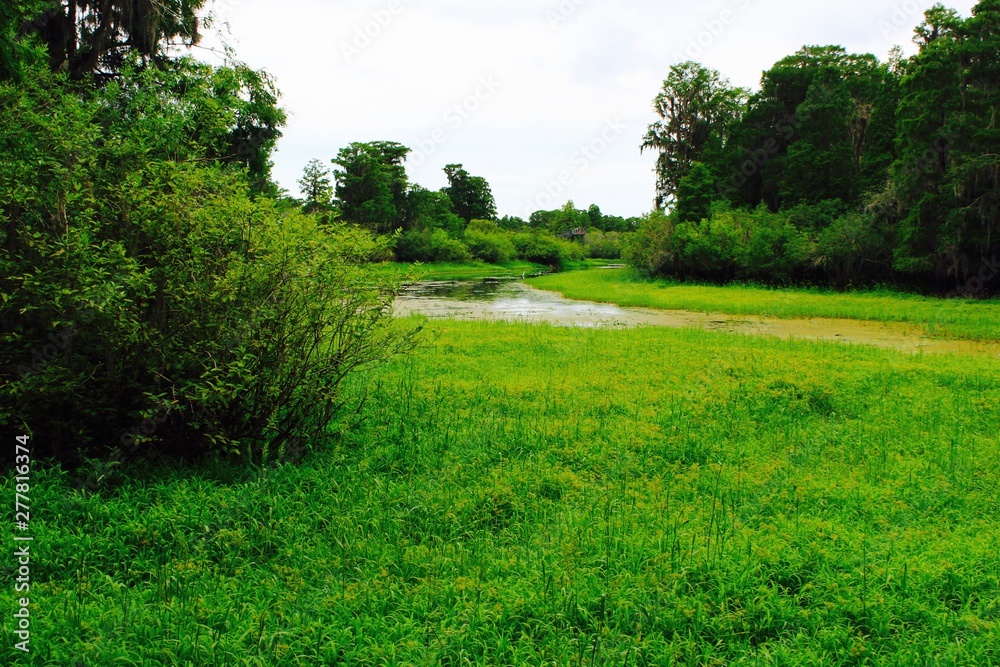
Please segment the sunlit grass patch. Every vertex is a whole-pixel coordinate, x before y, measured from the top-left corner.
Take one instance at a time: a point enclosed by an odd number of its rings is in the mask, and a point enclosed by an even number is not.
[[[49,473],[36,479],[38,587],[32,594],[37,632],[35,664],[321,664],[830,664],[993,664],[1000,648],[997,513],[1000,509],[1000,361],[956,356],[914,357],[874,348],[798,342],[688,329],[580,330],[548,326],[445,321],[427,324],[436,334],[421,351],[366,379],[375,382],[360,427],[332,440],[301,464],[240,472],[214,466],[137,479],[89,498],[72,490],[68,478]],[[10,634],[0,634],[5,660],[12,659]]]
[[[983,340],[1000,340],[1000,302],[963,299],[941,299],[884,290],[841,293],[829,290],[788,288],[784,289],[740,285],[720,286],[675,283],[641,278],[632,269],[608,269],[599,271],[569,272],[536,277],[530,281],[533,286],[562,293],[566,297],[637,307],[713,312],[740,315],[759,315],[783,318],[826,317],[902,323],[918,327],[931,336]]]

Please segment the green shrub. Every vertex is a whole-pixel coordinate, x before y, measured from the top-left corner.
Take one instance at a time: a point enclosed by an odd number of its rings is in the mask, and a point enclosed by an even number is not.
[[[587,255],[592,258],[603,259],[619,259],[622,257],[624,242],[624,235],[618,232],[602,232],[593,228],[588,233],[585,239],[585,251]]]
[[[675,219],[661,211],[655,210],[641,218],[638,228],[623,245],[622,256],[627,263],[646,275],[667,275],[678,269],[676,252],[672,245],[675,223]]]
[[[771,213],[766,207],[762,206],[751,212],[738,209],[718,214],[716,219],[729,219],[733,227],[739,230],[740,241],[737,246],[736,259],[738,277],[776,281],[786,281],[806,268],[811,248],[807,233],[799,231],[790,221],[787,213]]]
[[[815,264],[823,268],[829,280],[837,287],[842,289],[861,279],[867,274],[877,273],[880,269],[887,271],[891,259],[889,255],[886,235],[878,229],[874,218],[868,215],[853,213],[838,217],[827,227],[818,234],[815,250]]]
[[[151,451],[194,456],[213,451],[259,457],[271,450],[306,447],[321,438],[345,401],[337,389],[345,374],[409,348],[414,334],[392,321],[390,309],[396,286],[360,265],[383,251],[383,243],[361,230],[320,223],[299,213],[280,214],[273,200],[253,197],[243,168],[209,159],[198,142],[164,143],[166,135],[185,135],[198,121],[236,122],[219,99],[190,95],[183,104],[170,103],[178,72],[149,70],[139,75],[128,74],[108,89],[90,93],[70,86],[62,77],[37,71],[20,87],[0,83],[0,185],[5,252],[0,259],[0,427],[33,433],[36,456],[52,455],[71,461],[118,451]]]
[[[553,266],[561,266],[568,262],[583,260],[584,252],[581,245],[556,238],[550,234],[535,231],[515,234],[511,240],[518,254],[518,258],[526,261]]]
[[[470,229],[465,232],[465,242],[473,257],[494,264],[502,264],[512,261],[516,256],[517,252],[508,235],[500,233],[485,233],[472,229],[470,224]]]
[[[463,242],[448,235],[444,230],[438,229],[430,230],[409,230],[400,234],[396,240],[396,259],[401,262],[447,262],[458,263],[472,261],[472,254]]]

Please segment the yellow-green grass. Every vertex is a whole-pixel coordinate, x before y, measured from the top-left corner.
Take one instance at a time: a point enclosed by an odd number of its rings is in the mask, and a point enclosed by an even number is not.
[[[415,264],[390,262],[379,265],[377,270],[409,280],[445,281],[450,280],[467,280],[494,277],[513,277],[530,276],[549,271],[550,267],[520,261],[497,265],[477,261],[468,263],[439,263]]]
[[[586,330],[510,323],[430,322],[428,344],[415,354],[354,383],[373,382],[360,427],[317,447],[302,463],[247,473],[223,464],[151,475],[128,472],[122,485],[87,498],[64,473],[37,472],[32,484],[32,654],[16,653],[12,621],[0,629],[0,664],[37,665],[726,665],[1000,665],[1000,361],[958,356],[916,357],[868,347],[789,341],[686,329]],[[9,552],[0,604],[12,614],[14,558]],[[13,479],[7,477],[2,497],[13,500]]]
[[[840,293],[815,289],[783,289],[741,285],[717,286],[682,284],[655,279],[645,279],[630,269],[609,269],[599,271],[569,272],[537,277],[530,281],[535,287],[558,292],[569,298],[617,304],[623,306],[714,312],[738,315],[759,315],[783,318],[824,317],[903,323],[919,327],[933,337],[981,340],[1000,340],[1000,300],[943,299],[883,290]]]

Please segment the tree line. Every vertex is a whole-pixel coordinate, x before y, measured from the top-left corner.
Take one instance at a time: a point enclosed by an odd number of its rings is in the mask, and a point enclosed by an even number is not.
[[[448,185],[436,192],[409,181],[404,162],[411,149],[394,141],[355,142],[340,150],[330,169],[318,158],[308,162],[298,183],[302,199],[297,201],[304,211],[360,226],[387,240],[397,262],[466,262],[477,260],[498,264],[519,260],[559,267],[586,257],[619,259],[627,234],[638,226],[639,219],[604,214],[596,204],[582,211],[569,202],[558,210],[533,212],[528,221],[515,216],[499,216],[491,187],[485,178],[470,174],[461,163],[444,166]]]
[[[722,74],[691,61],[673,67],[653,104],[659,119],[649,127],[642,148],[657,154],[656,206],[628,253],[632,263],[653,274],[720,280],[734,279],[828,282],[840,287],[875,282],[891,282],[935,290],[986,293],[1000,247],[1000,139],[1000,0],[980,0],[967,19],[939,4],[928,10],[914,33],[919,52],[906,59],[897,47],[885,63],[870,54],[853,54],[838,46],[807,46],[764,71],[758,92],[733,87]]]

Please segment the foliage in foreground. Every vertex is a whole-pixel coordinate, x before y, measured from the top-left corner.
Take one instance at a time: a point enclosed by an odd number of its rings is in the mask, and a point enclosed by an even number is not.
[[[365,408],[366,426],[301,465],[270,468],[255,474],[208,467],[137,480],[90,497],[74,490],[65,475],[48,473],[35,480],[37,570],[33,570],[34,652],[25,664],[192,664],[283,666],[329,664],[786,665],[986,665],[1000,662],[998,528],[1000,362],[978,358],[910,356],[872,348],[800,343],[689,330],[577,330],[480,323],[441,323],[434,346],[391,367]],[[7,623],[0,633],[1,661],[11,662],[13,642]],[[12,590],[3,589],[0,603],[10,609]]]
[[[408,348],[411,336],[390,321],[394,281],[358,267],[385,248],[367,232],[342,226],[321,226],[309,215],[279,214],[272,199],[253,197],[245,167],[223,158],[260,117],[252,90],[263,79],[240,68],[211,68],[183,60],[164,70],[136,67],[103,89],[86,88],[40,70],[21,85],[0,82],[0,183],[4,254],[0,255],[0,426],[34,434],[36,456],[55,455],[67,461],[123,449],[134,453],[158,444],[169,454],[193,455],[212,450],[251,456],[315,442],[341,407],[338,388],[346,373]],[[282,116],[271,108],[268,119]]]

